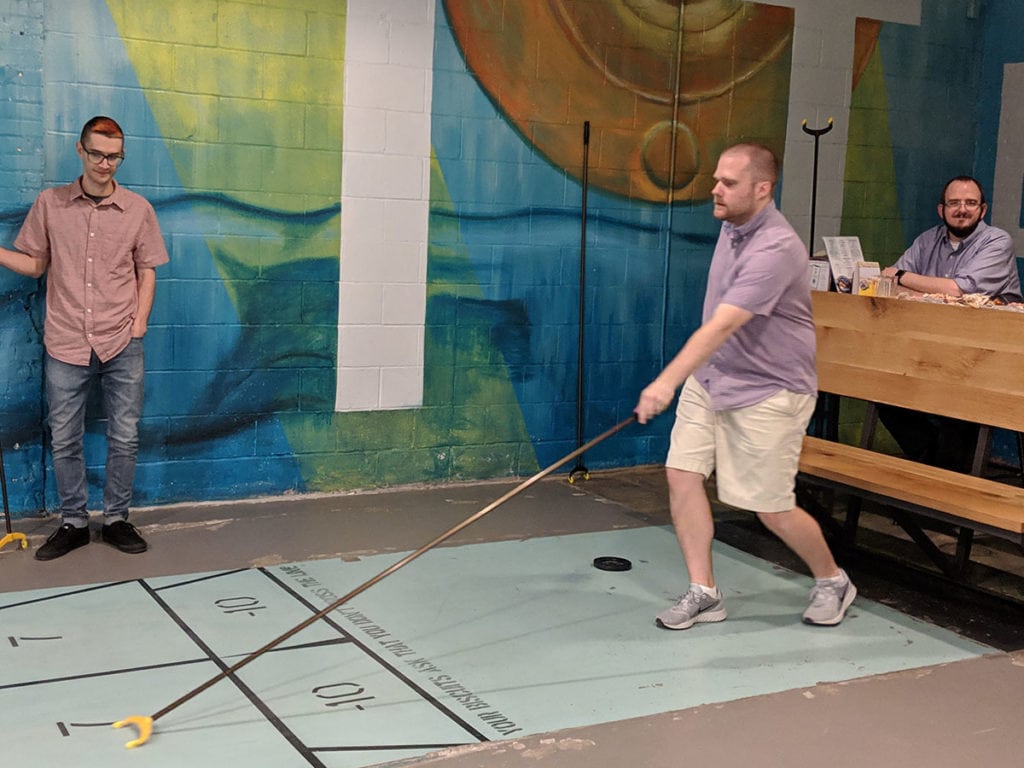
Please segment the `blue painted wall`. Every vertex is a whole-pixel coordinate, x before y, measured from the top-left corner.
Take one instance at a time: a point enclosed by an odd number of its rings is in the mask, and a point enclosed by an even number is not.
[[[580,275],[582,120],[570,125],[579,155],[564,163],[521,127],[470,64],[442,1],[437,5],[431,138],[436,162],[432,191],[424,409],[400,413],[334,414],[340,231],[341,103],[317,83],[257,83],[253,57],[291,56],[329,81],[343,65],[344,3],[311,0],[289,15],[263,3],[252,4],[253,28],[217,27],[240,3],[192,2],[130,4],[89,0],[20,0],[3,4],[0,20],[0,243],[9,246],[39,189],[71,180],[80,172],[73,145],[83,121],[95,114],[112,114],[127,128],[127,160],[117,179],[154,202],[172,258],[159,272],[157,301],[146,341],[148,380],[135,501],[141,505],[525,474],[576,448]],[[717,227],[702,196],[668,201],[605,184],[600,173],[628,164],[599,140],[603,117],[595,112],[590,159],[597,177],[588,190],[583,339],[583,430],[585,440],[629,415],[639,391],[677,350],[699,321],[706,271]],[[884,236],[892,259],[917,232],[933,223],[936,188],[948,177],[964,171],[992,181],[1003,63],[1022,60],[1024,0],[984,2],[982,17],[964,23],[964,3],[925,0],[920,27],[883,23],[872,63],[879,75],[854,96],[858,111],[885,116],[887,129],[868,129],[866,142],[893,158],[885,182],[896,201]],[[0,333],[6,364],[0,372],[0,430],[14,516],[31,516],[56,504],[47,450],[42,389],[42,284],[2,271],[0,275]],[[584,457],[590,469],[659,463],[666,451],[670,416],[625,431]],[[102,413],[94,412],[87,441],[93,499],[102,485]],[[629,64],[638,79],[663,62]],[[298,30],[295,12],[316,19]],[[761,105],[736,106],[737,120]],[[296,129],[296,112],[312,116]],[[548,88],[565,88],[555,73]]]

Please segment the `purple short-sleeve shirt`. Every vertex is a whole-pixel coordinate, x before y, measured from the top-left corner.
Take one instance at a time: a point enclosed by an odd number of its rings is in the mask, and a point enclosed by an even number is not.
[[[110,196],[97,203],[84,194],[79,179],[68,185],[45,190],[37,197],[15,241],[16,249],[47,263],[47,291],[44,341],[48,353],[57,360],[74,365],[88,365],[93,349],[102,362],[109,360],[127,347],[138,305],[136,268],[153,268],[169,261],[154,209],[145,198],[118,185]]]
[[[751,312],[755,316],[729,338],[694,375],[710,396],[714,410],[725,410],[753,405],[782,390],[804,394],[816,394],[815,337],[808,272],[808,255],[802,242],[780,211],[771,202],[744,225],[723,224],[709,270],[703,313],[705,323],[720,304],[728,304]]]

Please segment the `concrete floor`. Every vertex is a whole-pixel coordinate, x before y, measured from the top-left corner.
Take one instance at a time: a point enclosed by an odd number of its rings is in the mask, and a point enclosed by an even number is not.
[[[699,760],[701,765],[856,766],[962,766],[976,762],[993,766],[1020,765],[1024,741],[1018,725],[1024,702],[1024,614],[1017,603],[992,595],[982,598],[914,569],[895,568],[871,556],[845,562],[864,596],[999,649],[988,656],[837,683],[822,682],[814,686],[650,716],[453,749],[406,761],[402,765],[496,768],[541,762],[562,768],[629,765],[657,768]],[[125,556],[98,542],[63,559],[41,564],[30,556],[56,523],[51,520],[16,521],[15,528],[29,536],[30,551],[0,550],[0,591],[7,592],[333,558],[352,560],[370,555],[414,550],[501,496],[516,483],[499,482],[334,496],[283,498],[247,503],[166,507],[139,511],[133,519],[151,543],[151,551],[142,556]],[[661,470],[643,468],[595,474],[570,486],[562,476],[544,480],[441,546],[520,539],[667,524]],[[719,511],[718,537],[735,547],[798,571],[803,570],[744,514]],[[565,503],[567,495],[586,494],[602,502],[583,506]],[[678,633],[679,653],[686,653],[687,631]]]

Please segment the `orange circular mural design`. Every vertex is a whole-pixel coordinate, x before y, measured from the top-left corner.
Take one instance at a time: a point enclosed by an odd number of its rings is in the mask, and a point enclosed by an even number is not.
[[[578,178],[581,171],[583,122],[591,121],[588,181],[601,189],[629,198],[659,202],[708,199],[713,182],[712,175],[721,150],[738,140],[761,141],[782,156],[786,136],[794,9],[728,0],[444,0],[452,31],[470,70],[494,102],[525,139],[554,164]],[[872,52],[879,25],[858,23],[855,77],[859,75]]]

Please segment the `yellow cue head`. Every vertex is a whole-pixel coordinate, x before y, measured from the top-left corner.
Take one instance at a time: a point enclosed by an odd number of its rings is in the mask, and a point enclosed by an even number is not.
[[[141,745],[147,742],[152,732],[153,725],[153,721],[152,717],[144,716],[131,716],[113,723],[113,727],[118,729],[127,726],[135,726],[138,730],[139,735],[136,739],[129,741],[125,744],[126,749],[131,749]]]

